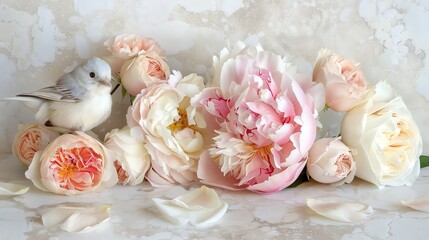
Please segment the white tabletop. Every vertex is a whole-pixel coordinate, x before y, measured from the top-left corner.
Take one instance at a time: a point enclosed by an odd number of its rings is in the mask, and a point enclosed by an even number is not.
[[[185,188],[181,186],[174,186],[166,188],[153,188],[146,182],[137,186],[125,186],[119,185],[100,193],[93,193],[77,196],[69,196],[57,195],[40,191],[24,176],[25,168],[10,155],[0,155],[0,181],[25,185],[31,187],[27,193],[19,196],[2,198],[0,202],[0,239],[168,239],[426,239],[429,234],[429,213],[419,212],[401,205],[401,200],[411,200],[429,195],[429,168],[423,169],[419,178],[413,187],[388,187],[381,189],[363,181],[355,180],[352,184],[335,187],[313,183],[305,183],[294,189],[287,189],[271,195],[261,195],[250,192],[235,192],[216,189],[221,199],[229,204],[227,212],[214,226],[201,229],[189,225],[179,226],[166,221],[154,206],[151,198],[173,198],[196,186]],[[77,233],[69,233],[57,228],[47,228],[42,225],[40,210],[59,205],[87,206],[91,204],[111,204],[111,219],[85,232]],[[342,223],[319,216],[306,206],[306,198],[341,197],[365,203],[373,207],[374,213],[367,221],[356,223]]]

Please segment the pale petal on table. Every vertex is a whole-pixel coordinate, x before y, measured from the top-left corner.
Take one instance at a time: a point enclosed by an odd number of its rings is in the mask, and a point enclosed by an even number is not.
[[[191,191],[185,194],[170,200],[161,199],[157,198],[153,198],[155,205],[162,213],[174,223],[183,225],[189,222],[191,224],[195,226],[201,227],[213,224],[221,218],[226,212],[228,205],[226,202],[220,200],[216,192],[212,189],[202,186],[202,187]]]
[[[15,184],[10,183],[0,182],[0,196],[13,196],[20,195],[26,193],[29,189],[29,187],[21,185]]]
[[[409,207],[419,211],[428,212],[429,214],[429,197],[425,197],[425,198],[416,199],[411,201],[402,201],[402,204]]]
[[[86,230],[99,224],[110,219],[110,206],[105,204],[92,207],[69,207],[65,206],[57,207],[52,208],[42,214],[42,221],[44,226],[50,227],[55,226],[59,226],[63,230],[70,232],[78,232]]]
[[[371,206],[347,199],[339,198],[334,198],[332,197],[330,198],[307,199],[307,206],[317,213],[325,217],[335,220],[345,222],[356,222],[364,220],[372,214],[373,210]]]

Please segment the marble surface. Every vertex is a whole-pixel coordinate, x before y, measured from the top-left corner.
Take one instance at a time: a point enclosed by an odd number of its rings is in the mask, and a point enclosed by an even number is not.
[[[429,128],[423,126],[429,121],[429,33],[426,26],[429,21],[429,0],[304,0],[300,1],[210,0],[147,0],[143,1],[125,0],[96,0],[50,1],[2,0],[0,4],[0,68],[1,78],[0,99],[23,92],[35,90],[52,84],[60,76],[84,60],[94,55],[102,56],[109,54],[103,44],[106,39],[121,33],[135,33],[154,38],[164,47],[170,69],[181,70],[185,76],[194,71],[206,77],[213,57],[229,42],[233,43],[240,40],[250,43],[260,42],[266,49],[288,57],[303,71],[310,72],[318,51],[322,47],[330,48],[335,52],[360,62],[369,82],[373,84],[384,79],[391,83],[403,97],[420,127],[424,142],[424,153],[429,155]],[[0,102],[0,153],[10,153],[12,139],[20,122],[29,123],[34,121],[33,113],[18,103]],[[119,90],[115,96],[112,117],[95,131],[102,137],[108,130],[124,126],[128,100],[121,100]]]
[[[429,182],[429,168],[424,169],[413,187],[388,187],[381,189],[363,181],[355,180],[352,184],[335,187],[313,183],[305,183],[296,188],[288,189],[269,195],[261,195],[249,192],[237,192],[215,189],[221,200],[226,201],[229,206],[226,214],[214,225],[207,228],[196,228],[189,225],[179,226],[171,223],[164,219],[154,205],[151,198],[174,198],[197,186],[184,187],[176,186],[165,188],[153,188],[146,182],[137,186],[125,186],[119,185],[100,193],[94,193],[78,196],[64,196],[43,192],[34,187],[31,182],[24,177],[25,170],[13,156],[4,153],[0,158],[0,181],[25,185],[31,188],[26,194],[14,197],[3,197],[0,202],[0,239],[146,239],[342,239],[427,239],[429,232],[429,213],[419,212],[401,205],[401,200],[412,200],[428,196]],[[96,204],[111,204],[111,219],[85,232],[77,233],[70,233],[54,228],[43,227],[40,214],[43,209],[54,207],[61,204],[72,206],[88,206]],[[339,197],[354,200],[372,206],[374,213],[366,221],[354,223],[344,223],[328,219],[317,215],[305,205],[306,198]]]

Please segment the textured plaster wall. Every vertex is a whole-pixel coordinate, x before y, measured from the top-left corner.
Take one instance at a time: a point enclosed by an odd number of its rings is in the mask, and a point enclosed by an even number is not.
[[[137,33],[156,39],[165,50],[171,68],[187,73],[196,72],[205,76],[213,56],[229,42],[240,40],[250,43],[260,42],[264,48],[289,57],[303,70],[310,72],[318,50],[322,47],[331,48],[337,53],[360,62],[363,69],[371,83],[386,79],[400,92],[419,125],[425,142],[424,153],[429,154],[429,68],[429,34],[427,26],[429,22],[429,1],[425,0],[319,0],[285,1],[227,0],[145,0],[141,1],[121,0],[28,1],[24,0],[0,0],[0,99],[53,84],[57,78],[84,60],[94,55],[102,56],[109,54],[102,43],[108,38],[121,33]],[[10,152],[12,140],[19,122],[30,123],[34,121],[33,113],[18,103],[0,102],[0,153]],[[112,117],[95,131],[102,137],[107,130],[125,125],[125,111],[129,103],[118,95],[113,96],[115,100]]]

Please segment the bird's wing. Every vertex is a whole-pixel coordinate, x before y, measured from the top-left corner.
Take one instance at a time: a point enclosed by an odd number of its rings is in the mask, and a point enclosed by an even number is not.
[[[29,93],[25,93],[17,95],[19,97],[31,97],[38,98],[46,100],[58,101],[69,102],[77,102],[85,98],[86,94],[87,94],[87,90],[80,85],[73,77],[71,74],[66,74],[58,80],[57,84],[53,86],[43,88],[37,91]]]
[[[59,101],[70,102],[76,102],[81,100],[80,98],[73,96],[71,91],[67,89],[56,86],[53,86],[49,87],[43,88],[37,91],[29,93],[18,94],[17,96],[20,97],[30,97],[39,98],[45,100]]]

